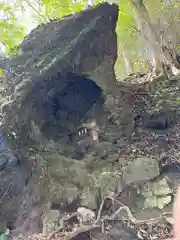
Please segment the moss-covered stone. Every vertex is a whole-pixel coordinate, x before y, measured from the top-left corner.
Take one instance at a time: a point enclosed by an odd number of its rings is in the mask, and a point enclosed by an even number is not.
[[[51,176],[53,178],[57,180],[57,179],[62,183],[60,184],[68,183],[72,183],[75,185],[82,186],[82,187],[87,185],[89,181],[89,176],[84,162],[81,162],[73,159],[67,158],[66,157],[62,155],[57,154],[53,156],[46,156],[45,158],[47,159],[50,166],[49,167],[49,173]]]
[[[161,209],[165,206],[171,202],[171,197],[169,194],[173,193],[166,180],[167,179],[162,178],[164,179],[158,179],[154,181],[149,182],[145,184],[144,185],[141,190],[141,194],[145,197],[144,203],[144,207],[147,208],[152,208],[156,207],[160,209]]]
[[[169,186],[166,180],[167,179],[159,179],[161,180],[152,182],[152,189],[153,195],[158,196],[165,196],[172,193],[172,190]]]
[[[167,205],[171,202],[172,198],[171,196],[160,196],[162,197],[158,197],[157,207],[160,209],[164,209],[162,208]]]
[[[120,179],[119,174],[114,172],[106,171],[105,170],[100,173],[92,174],[90,184],[83,189],[82,195],[81,197],[83,205],[84,205],[90,208],[94,209],[96,208],[99,201],[103,201],[101,200],[106,196],[110,196],[114,195],[118,187],[118,186]]]
[[[147,181],[152,179],[159,175],[159,168],[157,160],[153,158],[144,157],[140,157],[136,159],[127,166],[122,168],[123,172],[123,180],[125,184],[136,183],[143,181]]]
[[[91,190],[88,186],[84,188],[81,195],[81,204],[82,206],[86,206],[90,208],[91,209],[96,209],[98,207],[97,204],[98,189],[96,189],[96,191]]]
[[[158,206],[158,200],[156,196],[153,196],[146,198],[144,202],[144,208],[153,208]]]

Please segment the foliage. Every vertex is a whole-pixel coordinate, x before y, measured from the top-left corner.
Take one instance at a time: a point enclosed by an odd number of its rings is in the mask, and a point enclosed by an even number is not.
[[[34,0],[14,0],[8,4],[1,2],[0,5],[0,12],[3,12],[4,18],[0,20],[0,29],[1,33],[0,42],[5,48],[5,55],[11,55],[15,53],[15,47],[19,44],[30,29],[27,29],[19,20],[19,14],[23,14],[26,10],[32,12],[31,16],[36,26],[40,23],[48,21],[50,19],[61,18],[67,15],[78,12],[87,8],[89,0],[65,0],[61,1],[57,0],[40,0],[42,1]],[[118,75],[122,75],[125,67],[122,52],[125,51],[129,61],[132,66],[133,71],[138,71],[142,68],[146,68],[146,57],[144,54],[144,49],[142,46],[142,39],[136,25],[134,18],[134,10],[131,4],[131,0],[113,1],[119,4],[119,16],[116,30],[118,37],[118,57],[116,67]],[[166,31],[166,22],[171,22],[171,19],[174,13],[176,16],[176,20],[172,20],[174,25],[178,24],[177,18],[179,13],[180,6],[179,1],[163,1],[159,0],[155,1],[144,0],[152,21],[153,23],[157,22],[161,22],[161,29],[164,23],[164,31],[167,34],[161,37],[169,39],[170,34],[171,36],[170,30]],[[106,1],[104,0],[93,0],[93,6]],[[178,32],[179,27],[176,26]]]
[[[57,0],[41,0],[41,4],[45,7],[45,14],[49,19],[60,18],[64,17],[66,15],[73,14],[73,13],[81,11],[85,9],[88,3],[88,1],[87,0],[82,1],[78,1],[74,3],[73,4],[72,0],[65,0],[61,1]]]
[[[15,47],[21,42],[24,37],[25,32],[23,27],[18,21],[13,10],[14,10],[11,6],[7,4],[1,3],[0,6],[0,10],[3,15],[4,15],[4,19],[1,19],[0,22],[0,29],[1,35],[0,40],[1,46],[4,46],[5,48],[5,54],[8,55],[13,55],[16,53],[16,49]]]
[[[119,6],[119,13],[117,25],[116,30],[118,38],[118,57],[119,57],[116,65],[117,71],[117,75],[121,75],[123,71],[124,67],[124,64],[122,52],[125,50],[130,62],[134,62],[137,56],[137,51],[134,51],[135,48],[138,49],[139,39],[139,35],[137,29],[136,31],[136,26],[133,15],[133,11],[130,0],[121,0]]]

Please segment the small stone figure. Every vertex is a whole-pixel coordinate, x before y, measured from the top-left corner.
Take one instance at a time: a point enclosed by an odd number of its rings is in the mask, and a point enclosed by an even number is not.
[[[77,146],[76,153],[82,156],[83,156],[90,151],[95,147],[96,147],[99,142],[99,138],[98,133],[99,133],[99,129],[95,120],[92,120],[87,123],[83,124],[84,129],[85,128],[87,132],[87,136],[82,140],[77,143]]]

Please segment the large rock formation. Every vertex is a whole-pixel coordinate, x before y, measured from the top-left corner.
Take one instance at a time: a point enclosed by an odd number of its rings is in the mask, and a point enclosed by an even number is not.
[[[179,83],[166,82],[151,95],[147,92],[145,83],[140,84],[136,82],[144,80],[145,76],[140,75],[138,80],[129,82],[117,84],[114,73],[114,65],[117,53],[117,48],[115,28],[118,15],[118,6],[105,3],[80,13],[42,25],[33,30],[25,39],[20,46],[18,56],[12,58],[9,64],[11,70],[2,102],[2,122],[1,129],[18,159],[18,166],[12,166],[11,171],[4,171],[10,160],[0,162],[3,171],[0,175],[0,195],[0,211],[4,215],[0,220],[1,226],[7,223],[11,228],[15,228],[14,235],[21,233],[28,234],[43,231],[48,232],[58,225],[65,212],[74,213],[83,205],[83,214],[92,213],[94,222],[94,210],[98,210],[104,198],[109,198],[104,203],[101,214],[113,212],[113,219],[107,218],[109,227],[109,220],[113,225],[111,231],[95,232],[95,239],[103,239],[109,237],[128,239],[137,239],[138,231],[142,228],[138,224],[146,222],[150,218],[157,221],[168,212],[166,206],[172,202],[172,197],[179,182],[178,167],[176,162],[179,156],[179,108],[176,100],[179,96]],[[127,214],[119,211],[114,215],[115,211],[122,205],[126,205],[124,209],[128,210],[128,225],[124,228],[130,228],[130,221],[137,229],[123,230],[124,217],[127,220]],[[31,177],[20,170],[22,164],[31,173]],[[90,235],[79,234],[76,239],[86,238],[91,239]],[[73,227],[77,225],[78,218],[75,223],[70,224],[66,217],[64,221]],[[147,214],[146,209],[150,209],[151,215]],[[118,216],[118,224],[113,220]],[[13,196],[16,203],[8,197]],[[173,160],[175,167],[170,168]],[[8,187],[12,181],[13,188]],[[18,188],[18,181],[22,183]]]
[[[103,94],[111,91],[116,85],[116,81],[114,71],[114,66],[117,55],[117,42],[115,29],[118,15],[118,9],[116,5],[111,5],[106,3],[80,13],[69,16],[61,20],[54,20],[46,24],[42,24],[32,31],[24,40],[20,46],[18,55],[14,57],[9,61],[8,65],[10,69],[6,79],[5,97],[2,101],[3,122],[2,127],[2,131],[7,139],[12,143],[12,148],[20,159],[19,161],[30,168],[32,172],[35,166],[31,162],[33,153],[28,152],[33,147],[39,151],[43,144],[43,151],[45,150],[44,146],[49,140],[53,140],[53,144],[60,141],[64,147],[57,145],[58,152],[64,151],[68,157],[70,153],[74,154],[78,140],[78,129],[83,130],[82,124],[89,119],[93,119],[101,113],[104,100]],[[30,205],[39,202],[46,204],[50,190],[46,188],[45,198],[42,192],[42,184],[38,183],[40,186],[33,190],[33,184],[37,183],[38,179],[42,173],[41,159],[35,169],[35,177],[31,179],[28,189],[24,194],[28,194],[35,196],[33,201],[29,200]],[[17,203],[16,210],[10,208],[7,202],[8,194],[5,194],[1,206],[5,220],[10,221],[15,216],[18,211],[23,189],[24,180],[19,180],[21,184],[15,194],[19,197]],[[57,166],[58,170],[68,168],[70,163],[73,170],[69,169],[71,176],[68,181],[66,173],[64,176],[64,183],[69,185],[72,180],[72,188],[76,187],[80,179],[77,171],[80,166],[76,162],[73,169],[71,159],[61,157],[62,166]],[[58,182],[56,178],[56,182],[51,177],[50,182],[52,194],[52,198],[58,201],[59,197],[56,186]],[[4,183],[0,190],[2,195],[8,189],[9,181],[9,175],[7,175],[7,180],[0,183]],[[19,227],[20,223],[26,214],[21,208],[16,226]],[[9,173],[12,177],[12,181],[21,179]],[[21,207],[26,208],[27,197]],[[53,170],[53,159],[49,167]],[[62,188],[62,193],[65,189],[62,184]],[[57,176],[53,171],[52,176]],[[3,172],[0,177],[4,178]],[[55,160],[54,166],[58,163]],[[29,211],[29,207],[25,211]]]
[[[11,70],[7,80],[7,91],[11,101],[10,108],[8,112],[10,119],[13,115],[13,124],[17,123],[23,125],[31,126],[31,119],[39,126],[41,131],[44,131],[51,126],[51,133],[49,138],[54,138],[53,129],[56,133],[59,127],[60,134],[75,131],[77,126],[90,108],[101,96],[103,91],[111,91],[116,85],[116,81],[114,71],[114,65],[117,55],[117,42],[115,29],[118,13],[117,5],[100,4],[97,8],[89,9],[78,14],[72,15],[61,20],[54,20],[47,24],[42,24],[31,32],[22,43],[19,48],[19,55],[13,58],[9,64]],[[6,111],[7,106],[3,108]],[[29,130],[24,126],[27,132]]]

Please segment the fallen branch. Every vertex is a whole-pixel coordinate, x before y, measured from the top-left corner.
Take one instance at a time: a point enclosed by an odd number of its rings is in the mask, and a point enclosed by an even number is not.
[[[130,207],[128,207],[124,205],[124,206],[119,207],[119,208],[115,213],[111,215],[110,219],[113,220],[115,220],[117,216],[120,212],[124,210],[125,211],[127,212],[129,219],[132,223],[136,223],[137,220],[136,219],[132,214],[129,208]]]
[[[50,240],[57,234],[62,230],[63,230],[65,223],[66,222],[73,218],[74,217],[78,216],[77,215],[77,212],[73,213],[70,215],[70,216],[62,218],[60,221],[60,225],[56,230],[51,233],[50,234],[47,238],[47,240]]]
[[[101,215],[105,201],[107,198],[108,197],[104,198],[102,202],[101,203],[97,216],[95,223],[96,224],[100,221]]]
[[[80,234],[86,232],[90,231],[96,228],[101,228],[101,232],[104,232],[104,222],[108,220],[109,221],[121,220],[116,218],[120,213],[122,211],[126,211],[128,216],[128,220],[132,222],[133,224],[156,223],[161,220],[166,216],[164,215],[169,215],[169,212],[160,216],[156,218],[147,219],[143,220],[137,220],[133,215],[129,207],[125,205],[113,197],[107,196],[102,200],[97,216],[97,217],[93,224],[89,225],[84,225],[77,227],[74,231],[66,233],[64,231],[61,236],[58,236],[58,240],[59,239],[63,238],[63,240],[70,240]],[[117,202],[120,206],[114,213],[109,216],[107,215],[102,217],[102,213],[104,204],[107,199],[109,199],[113,202]],[[76,212],[71,215],[62,219],[61,218],[61,223],[59,227],[59,228],[54,231],[48,236],[47,240],[51,240],[53,237],[64,229],[65,222],[77,216],[77,212]],[[100,224],[97,223],[101,222],[100,223]]]
[[[104,205],[104,201],[107,199],[109,199],[113,201],[111,202],[116,202],[121,205],[111,216],[106,216],[105,215],[104,220],[110,220],[114,221],[119,213],[124,210],[125,211],[127,212],[129,220],[133,223],[136,223],[137,220],[136,219],[131,212],[128,206],[125,205],[116,199],[112,197],[108,196],[102,201],[103,205],[101,203],[102,207]],[[102,212],[101,205],[100,207],[100,208]]]

